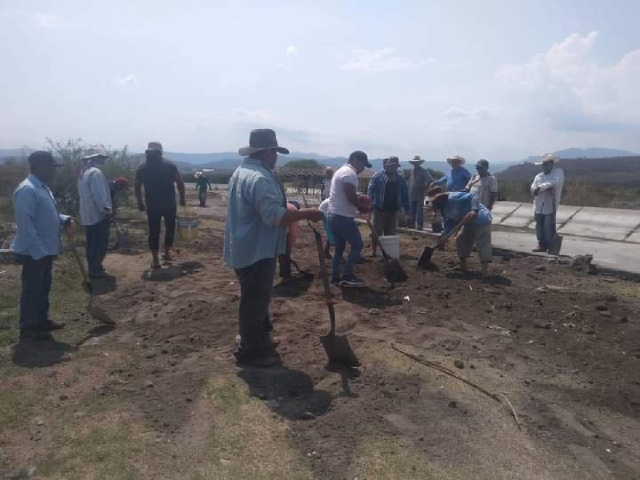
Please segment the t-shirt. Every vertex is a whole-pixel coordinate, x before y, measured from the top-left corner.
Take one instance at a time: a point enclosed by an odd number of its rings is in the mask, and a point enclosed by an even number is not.
[[[147,161],[139,167],[136,173],[136,182],[140,181],[144,185],[145,199],[147,210],[161,210],[172,209],[176,207],[176,196],[174,183],[180,176],[176,166],[172,163],[163,159],[156,161]]]
[[[357,189],[357,175],[354,167],[349,164],[345,164],[336,171],[332,179],[329,198],[329,213],[354,218],[357,214],[357,208],[348,199],[343,188],[347,184],[353,184]]]
[[[399,210],[398,203],[398,181],[393,181],[387,180],[385,187],[384,199],[382,209],[382,211],[387,212],[396,212]]]
[[[484,177],[480,177],[479,174],[475,174],[471,179],[467,187],[471,193],[475,193],[478,196],[480,203],[484,205],[488,208],[489,206],[491,193],[498,193],[498,182],[496,177],[490,174]]]

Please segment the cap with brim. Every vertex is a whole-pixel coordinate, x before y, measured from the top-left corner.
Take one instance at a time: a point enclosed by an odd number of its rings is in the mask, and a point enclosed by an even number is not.
[[[409,160],[409,163],[413,163],[420,164],[425,162],[425,160],[421,159],[420,156],[415,156],[413,159]]]
[[[359,162],[363,163],[366,168],[372,168],[372,164],[369,162],[368,157],[366,153],[362,151],[355,151],[350,154],[349,158],[350,160],[354,159],[359,161]]]
[[[158,152],[163,153],[163,147],[161,143],[160,142],[152,141],[154,142],[149,142],[148,145],[147,149],[144,153],[153,152]]]
[[[536,165],[541,165],[548,162],[558,163],[560,160],[560,158],[552,154],[542,154],[539,161],[535,162]]]
[[[455,156],[447,158],[447,163],[451,164],[452,162],[452,161],[456,160],[460,161],[461,165],[465,164],[466,160],[464,157],[457,155],[455,155]]]
[[[394,165],[399,167],[400,165],[399,158],[397,157],[390,157],[387,159],[386,165],[390,166],[394,166]]]
[[[44,165],[51,165],[55,167],[62,167],[64,164],[57,162],[51,153],[47,151],[37,151],[30,154],[28,158],[28,162],[33,166]]]
[[[85,155],[83,156],[83,160],[86,161],[98,158],[104,158],[104,159],[108,158],[108,156],[105,152],[100,149],[94,148],[90,148],[85,151]]]
[[[279,146],[275,131],[271,129],[255,129],[250,134],[249,146],[240,148],[238,152],[240,156],[248,156],[261,151],[273,149],[282,154],[289,154],[289,149]]]

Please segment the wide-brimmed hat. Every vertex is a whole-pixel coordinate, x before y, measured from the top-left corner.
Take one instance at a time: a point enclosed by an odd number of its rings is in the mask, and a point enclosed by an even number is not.
[[[393,156],[385,159],[384,160],[384,166],[389,166],[394,165],[399,167],[400,165],[399,157]]]
[[[447,163],[451,164],[453,160],[459,160],[461,165],[464,165],[466,161],[466,160],[464,157],[457,155],[450,157],[447,158]]]
[[[35,151],[28,156],[28,161],[31,166],[46,165],[51,165],[55,167],[61,167],[64,165],[56,161],[51,152],[45,151]]]
[[[156,151],[155,152],[163,153],[163,147],[161,143],[157,141],[153,141],[148,143],[147,151],[144,153]]]
[[[274,149],[279,153],[284,154],[289,154],[289,149],[279,146],[275,131],[271,129],[256,129],[250,132],[249,146],[240,148],[238,152],[240,156],[248,156],[254,153],[265,150]]]
[[[103,150],[100,148],[90,148],[86,150],[84,155],[83,158],[84,161],[88,161],[93,159],[102,158],[104,159],[108,158],[108,154]]]
[[[551,153],[545,153],[547,154],[542,154],[539,161],[535,162],[536,165],[541,165],[548,162],[558,163],[561,159],[555,155]]]
[[[423,159],[421,159],[421,157],[417,155],[413,159],[409,160],[409,163],[413,163],[420,164],[424,163],[426,161]]]

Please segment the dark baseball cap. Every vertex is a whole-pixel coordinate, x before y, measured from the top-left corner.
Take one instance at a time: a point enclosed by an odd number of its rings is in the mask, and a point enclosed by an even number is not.
[[[371,168],[372,164],[368,161],[368,157],[366,153],[362,151],[355,151],[350,154],[349,159],[350,160],[357,160],[362,163],[363,163],[366,168]]]
[[[55,160],[51,152],[45,151],[35,151],[29,155],[28,160],[31,166],[44,165],[51,165],[55,167],[62,167],[63,165]]]

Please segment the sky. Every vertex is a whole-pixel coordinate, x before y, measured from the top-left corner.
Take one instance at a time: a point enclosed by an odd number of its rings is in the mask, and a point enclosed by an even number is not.
[[[356,148],[376,157],[393,155],[441,160],[453,154],[499,161],[516,161],[534,154],[571,147],[610,147],[640,152],[640,0],[417,0],[413,1],[207,0],[81,0],[0,0],[0,148],[44,145],[46,136],[55,140],[81,138],[89,144],[99,143],[143,152],[148,141],[159,140],[169,152],[232,152],[247,144],[251,128],[275,128],[281,144],[295,151],[344,156]]]

